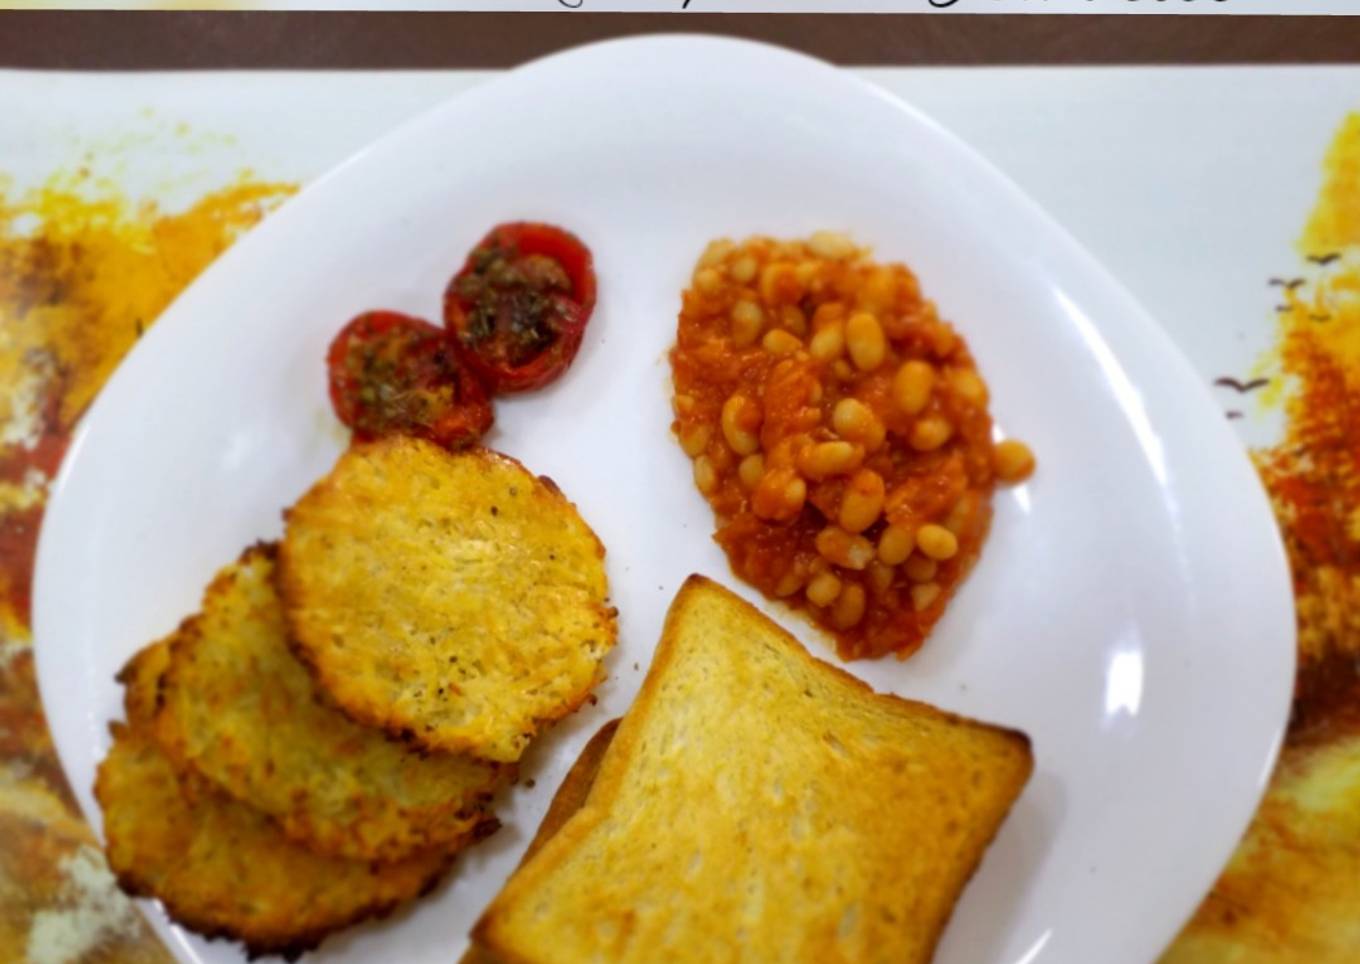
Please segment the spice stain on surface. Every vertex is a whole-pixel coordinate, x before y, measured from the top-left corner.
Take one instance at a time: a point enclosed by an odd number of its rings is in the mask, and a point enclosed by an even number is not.
[[[1269,964],[1304,961],[1322,964],[1360,961],[1360,113],[1345,121],[1325,158],[1323,188],[1300,242],[1304,276],[1281,285],[1286,301],[1278,315],[1278,339],[1265,365],[1274,375],[1262,396],[1266,404],[1283,404],[1286,417],[1285,437],[1274,447],[1252,453],[1280,524],[1293,575],[1297,619],[1299,669],[1291,725],[1277,770],[1251,827],[1215,887],[1163,959],[1163,964]]]
[[[246,175],[175,213],[122,198],[107,182],[78,171],[57,175],[37,189],[18,195],[0,178],[0,959],[48,962],[87,961],[166,962],[168,956],[117,888],[66,784],[39,703],[29,631],[32,564],[48,486],[59,465],[73,427],[117,364],[179,292],[231,243],[294,190],[289,185],[262,183]]]

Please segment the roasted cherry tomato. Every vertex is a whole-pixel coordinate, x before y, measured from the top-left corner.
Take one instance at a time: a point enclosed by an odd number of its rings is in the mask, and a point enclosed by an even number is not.
[[[444,301],[444,320],[460,358],[493,392],[508,393],[538,388],[558,378],[573,361],[595,304],[596,282],[590,251],[572,234],[548,224],[517,222],[497,226],[478,244],[447,288]]]
[[[477,441],[493,423],[493,411],[484,387],[459,362],[444,331],[430,323],[394,312],[372,310],[353,319],[334,337],[327,355],[330,397],[338,418],[353,431],[356,441],[366,441],[392,434],[416,435],[451,448]]]

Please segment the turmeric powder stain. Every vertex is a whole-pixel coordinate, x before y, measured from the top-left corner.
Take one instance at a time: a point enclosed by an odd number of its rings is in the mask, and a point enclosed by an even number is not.
[[[29,598],[33,555],[50,479],[56,472],[74,425],[120,360],[177,294],[238,237],[294,190],[290,185],[262,183],[245,176],[176,214],[124,200],[109,186],[79,174],[58,176],[40,189],[15,197],[0,179],[0,856],[0,960],[168,961],[168,956],[115,886],[66,786],[45,724],[37,692],[29,633]]]
[[[1348,676],[1334,664],[1360,657],[1360,113],[1346,120],[1326,156],[1323,190],[1299,244],[1305,261],[1305,283],[1287,293],[1274,357],[1285,389],[1286,433],[1280,445],[1254,455],[1279,519],[1292,566],[1298,613],[1301,700],[1306,704],[1313,689],[1333,689],[1336,675]]]
[[[1306,256],[1321,257],[1360,244],[1360,113],[1354,113],[1345,119],[1324,159],[1325,179],[1318,202],[1305,228],[1300,244]]]
[[[61,429],[69,429],[124,354],[170,302],[204,268],[291,190],[287,186],[243,181],[206,196],[181,214],[163,214],[150,204],[135,208],[116,198],[86,199],[71,185],[50,185],[17,202],[0,202],[0,324],[4,339],[0,357],[0,373],[17,376],[32,365],[32,352],[47,357],[60,375],[56,415]],[[35,219],[42,226],[32,234],[21,233],[16,227]],[[0,422],[9,422],[14,414],[0,397]]]
[[[1253,823],[1220,880],[1163,959],[1163,964],[1269,964],[1304,961],[1322,964],[1360,961],[1360,113],[1347,118],[1326,156],[1324,185],[1300,242],[1303,284],[1286,292],[1276,346],[1269,361],[1275,375],[1273,397],[1285,404],[1286,436],[1274,447],[1253,454],[1279,520],[1293,575],[1299,643],[1299,668],[1293,717],[1279,766]]]
[[[135,206],[106,192],[93,197],[78,179],[62,178],[20,199],[0,199],[0,386],[0,481],[12,488],[0,488],[0,625],[9,635],[22,634],[28,622],[28,584],[32,548],[46,482],[56,470],[73,424],[125,354],[175,296],[246,229],[291,192],[288,186],[243,180],[208,195],[182,213],[166,214],[149,204]]]

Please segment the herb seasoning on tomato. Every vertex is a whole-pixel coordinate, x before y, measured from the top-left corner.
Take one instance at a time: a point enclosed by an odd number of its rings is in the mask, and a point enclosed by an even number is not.
[[[463,367],[449,345],[446,333],[428,322],[390,311],[371,311],[351,320],[332,341],[327,357],[330,396],[338,418],[353,431],[356,441],[367,441],[391,434],[412,434],[451,448],[476,442],[493,423],[492,407],[481,383]]]
[[[446,290],[444,304],[445,323],[461,360],[494,392],[509,393],[539,388],[558,378],[573,361],[595,304],[596,281],[590,252],[575,236],[557,227],[541,223],[517,222],[498,225],[478,244]]]

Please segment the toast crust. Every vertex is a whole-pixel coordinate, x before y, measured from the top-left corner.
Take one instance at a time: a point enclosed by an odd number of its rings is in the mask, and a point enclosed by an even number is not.
[[[789,861],[844,858],[850,866],[877,861],[873,881],[896,883],[890,863],[901,859],[904,878],[896,890],[917,888],[919,893],[861,893],[861,913],[848,942],[833,921],[803,919],[804,909],[778,908],[776,926],[759,934],[807,929],[792,945],[744,947],[747,957],[805,960],[929,960],[958,896],[1033,769],[1029,740],[1023,733],[965,719],[918,702],[878,693],[850,674],[815,659],[793,638],[744,601],[704,577],[691,576],[673,602],[654,659],[635,702],[619,726],[583,807],[514,875],[474,928],[472,938],[505,964],[538,964],[575,959],[571,949],[588,946],[572,920],[588,917],[603,935],[592,949],[612,960],[644,960],[648,954],[680,960],[738,956],[725,940],[739,928],[729,916],[685,920],[688,944],[681,950],[654,942],[666,928],[633,910],[648,904],[647,882],[610,885],[633,860],[663,874],[634,851],[613,842],[637,827],[614,817],[622,802],[638,806],[639,794],[628,794],[631,776],[645,764],[649,740],[653,751],[671,719],[657,714],[675,711],[675,699],[665,694],[693,643],[683,631],[697,606],[714,609],[755,646],[770,646],[776,666],[826,695],[844,703],[847,720],[876,718],[907,741],[928,730],[933,741],[948,738],[967,751],[990,756],[986,790],[973,794],[963,785],[955,796],[968,806],[937,814],[925,800],[912,801],[913,785],[927,781],[943,792],[951,785],[947,774],[923,771],[909,779],[885,779],[885,772],[913,764],[891,746],[856,743],[851,732],[823,735],[845,755],[878,761],[877,769],[830,769],[828,773],[859,773],[864,781],[880,782],[855,812],[858,818],[880,821],[873,848],[819,858],[770,836],[764,840]],[[708,800],[690,800],[660,813],[673,816],[690,806],[714,813],[700,836],[675,843],[676,825],[655,826],[659,848],[710,847],[722,860],[704,855],[704,865],[721,862],[729,875],[742,871],[741,856],[721,848],[712,838],[738,825],[721,814],[723,760],[702,759],[695,767],[718,768]],[[917,850],[938,845],[923,835],[937,832],[936,836],[963,835],[961,845],[942,848],[940,866],[907,867]],[[684,867],[672,861],[665,872],[672,910],[705,897],[683,889]],[[586,888],[579,907],[555,904],[559,879]],[[912,835],[894,817],[894,807],[909,808],[905,820],[933,820],[940,826]],[[693,735],[697,725],[724,726],[717,708],[707,722],[686,721],[676,730]],[[584,881],[572,875],[585,848],[595,872]],[[852,798],[866,792],[846,781],[834,790]],[[928,766],[938,752],[925,742],[917,750]],[[766,823],[776,820],[773,809],[751,816]],[[666,785],[648,785],[652,797],[664,797]],[[779,720],[781,729],[797,729],[799,719]],[[876,796],[886,789],[898,793],[898,798]],[[832,818],[828,825],[838,833],[845,831]],[[683,767],[683,755],[666,761]],[[807,755],[793,762],[813,766]],[[798,775],[778,769],[793,783]],[[544,935],[554,931],[550,949]],[[743,926],[760,927],[745,917]],[[637,943],[652,941],[639,953]],[[963,760],[956,752],[947,762]]]
[[[542,819],[536,832],[517,865],[522,866],[537,853],[582,806],[593,785],[604,755],[611,743],[620,721],[616,719],[606,723],[588,741],[563,779]],[[500,959],[474,940],[460,959],[459,964],[501,964]]]

